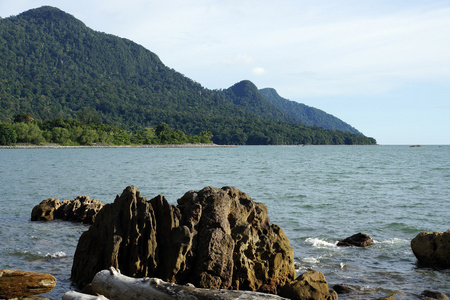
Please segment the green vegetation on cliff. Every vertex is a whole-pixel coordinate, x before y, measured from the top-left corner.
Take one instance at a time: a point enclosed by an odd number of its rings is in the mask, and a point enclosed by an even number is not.
[[[283,98],[279,96],[275,89],[270,88],[260,89],[259,91],[265,98],[282,111],[288,114],[304,125],[322,127],[326,129],[331,129],[344,131],[357,134],[361,134],[360,132],[348,124],[337,118],[319,109],[300,103]]]
[[[212,132],[212,141],[218,144],[376,144],[375,140],[359,134],[307,126],[263,97],[251,82],[243,81],[228,89],[217,91],[208,90],[196,82],[165,66],[155,54],[129,40],[94,31],[72,16],[53,7],[44,7],[28,11],[17,16],[0,19],[0,121],[10,124],[18,113],[26,113],[39,120],[76,119],[79,113],[88,110],[102,123],[134,133],[158,126],[163,123],[188,135],[200,135],[204,132]]]

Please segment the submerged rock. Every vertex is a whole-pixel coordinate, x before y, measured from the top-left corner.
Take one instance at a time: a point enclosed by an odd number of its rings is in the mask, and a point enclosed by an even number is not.
[[[450,268],[450,230],[443,233],[441,232],[422,232],[417,235],[411,242],[411,248],[418,261],[419,266],[437,268]]]
[[[346,294],[354,292],[354,288],[353,288],[346,284],[337,284],[332,287],[334,291],[336,291],[337,294]]]
[[[9,299],[18,298],[50,292],[56,285],[56,281],[55,277],[50,274],[44,273],[29,272],[25,271],[9,270],[0,270],[0,299]]]
[[[449,298],[443,293],[434,291],[426,290],[422,292],[421,296],[427,299],[440,299],[445,300]]]
[[[374,243],[372,238],[368,235],[362,233],[358,233],[356,234],[339,241],[336,246],[349,246],[366,247],[371,245]]]
[[[74,282],[81,287],[91,282],[97,272],[112,267],[119,269],[125,275],[133,277],[156,277],[169,282],[180,284],[192,283],[199,288],[248,290],[275,293],[283,286],[295,278],[294,257],[293,249],[283,231],[278,225],[270,224],[266,208],[263,204],[255,202],[246,194],[234,187],[213,188],[208,186],[200,191],[190,191],[178,200],[178,206],[170,205],[164,197],[160,195],[150,200],[143,198],[134,186],[129,186],[115,199],[114,203],[105,205],[88,231],[84,232],[79,240],[74,258],[71,276]]]
[[[61,201],[58,199],[51,198],[43,200],[40,204],[35,206],[32,211],[31,216],[31,221],[50,221],[56,219],[78,222],[92,225],[98,212],[102,209],[103,205],[99,200],[91,199],[87,196],[80,196],[72,200],[65,200]]]

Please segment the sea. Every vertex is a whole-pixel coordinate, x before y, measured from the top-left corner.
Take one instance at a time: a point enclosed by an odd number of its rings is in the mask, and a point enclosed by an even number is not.
[[[410,246],[411,239],[421,232],[446,231],[450,229],[450,146],[426,146],[418,147],[385,145],[363,146],[253,146],[190,148],[118,148],[0,149],[0,269],[19,270],[50,273],[57,278],[57,285],[51,292],[43,295],[53,299],[60,299],[65,292],[75,289],[70,280],[72,261],[79,237],[89,226],[64,221],[32,222],[30,218],[32,208],[46,198],[70,199],[84,195],[110,204],[128,185],[134,185],[148,200],[160,194],[173,204],[189,190],[199,190],[207,186],[234,186],[246,193],[255,201],[264,203],[268,208],[270,222],[279,225],[285,232],[294,250],[298,276],[310,269],[323,272],[329,285],[346,284],[354,289],[353,293],[339,295],[339,299],[373,299],[390,295],[398,299],[418,299],[424,290],[439,291],[450,297],[450,271],[419,268]],[[338,241],[359,232],[370,235],[376,242],[371,246],[364,248],[335,246]]]

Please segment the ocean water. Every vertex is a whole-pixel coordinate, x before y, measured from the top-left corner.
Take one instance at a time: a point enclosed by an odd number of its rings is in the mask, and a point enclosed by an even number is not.
[[[410,240],[423,231],[445,231],[450,229],[450,146],[425,146],[418,148],[398,146],[243,146],[230,148],[111,148],[31,149],[0,149],[0,269],[13,269],[51,273],[58,279],[57,286],[45,296],[58,300],[66,291],[75,289],[70,283],[70,273],[74,252],[80,235],[89,226],[60,221],[46,222],[30,222],[30,215],[33,207],[45,198],[72,199],[83,194],[110,204],[127,185],[134,185],[141,191],[141,195],[150,199],[161,193],[173,205],[187,190],[199,190],[206,186],[235,186],[268,207],[270,220],[283,228],[294,249],[298,275],[309,269],[322,270],[330,286],[337,284],[348,284],[355,287],[355,293],[340,295],[339,299],[367,299],[393,295],[397,299],[417,299],[423,290],[440,291],[450,296],[450,270],[419,269],[410,247]],[[342,248],[336,246],[337,241],[359,232],[370,234],[376,243],[368,248]]]

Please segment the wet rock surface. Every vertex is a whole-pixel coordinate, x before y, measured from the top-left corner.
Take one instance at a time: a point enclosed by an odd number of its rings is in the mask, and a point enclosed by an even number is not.
[[[374,243],[372,238],[369,235],[361,233],[356,234],[339,241],[336,246],[347,246],[366,247],[371,245]]]

